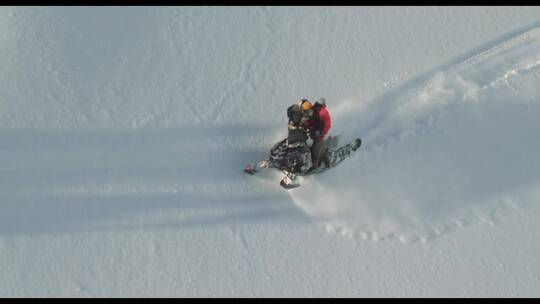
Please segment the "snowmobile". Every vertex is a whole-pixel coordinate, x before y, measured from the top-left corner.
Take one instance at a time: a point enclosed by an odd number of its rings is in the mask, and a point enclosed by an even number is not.
[[[244,167],[244,172],[253,175],[265,168],[274,168],[282,171],[285,175],[279,184],[286,189],[292,189],[300,186],[296,181],[296,176],[303,176],[321,173],[331,168],[336,166],[349,156],[361,146],[361,138],[356,138],[344,146],[338,147],[339,136],[329,136],[324,142],[324,146],[319,167],[313,170],[309,170],[312,166],[311,149],[308,143],[309,135],[309,130],[299,127],[289,125],[287,138],[283,139],[272,146],[269,157],[270,158],[259,161],[254,167],[248,164]]]

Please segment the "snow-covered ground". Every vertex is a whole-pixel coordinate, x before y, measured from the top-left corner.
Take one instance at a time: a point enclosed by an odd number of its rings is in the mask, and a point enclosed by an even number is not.
[[[214,296],[329,297],[399,296],[540,297],[540,160],[540,7],[1,7],[0,12],[0,260],[0,297],[141,297]],[[330,172],[300,179],[301,187],[287,192],[279,186],[280,173],[271,170],[247,177],[241,170],[245,164],[265,157],[272,144],[286,136],[286,107],[304,97],[314,100],[325,96],[333,120],[331,134],[341,134],[343,141],[360,135],[364,142],[360,151]]]

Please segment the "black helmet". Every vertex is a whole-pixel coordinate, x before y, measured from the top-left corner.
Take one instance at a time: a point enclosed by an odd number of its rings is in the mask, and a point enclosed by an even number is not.
[[[317,102],[316,100],[315,105],[326,105],[326,101],[324,97],[321,97]]]

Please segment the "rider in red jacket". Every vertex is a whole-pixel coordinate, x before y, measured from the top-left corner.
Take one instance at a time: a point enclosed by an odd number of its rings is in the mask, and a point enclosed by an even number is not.
[[[331,121],[330,116],[326,108],[325,99],[321,97],[320,101],[317,101],[311,108],[313,111],[311,118],[305,122],[305,124],[309,130],[313,143],[311,150],[312,160],[313,166],[308,171],[308,172],[318,168],[320,164],[321,157],[324,153],[324,149],[327,149],[324,146],[323,141],[331,126]]]
[[[313,111],[313,115],[306,123],[306,124],[310,131],[311,136],[314,141],[322,141],[328,132],[331,126],[331,120],[325,104],[321,104],[320,102],[316,102],[312,107]]]

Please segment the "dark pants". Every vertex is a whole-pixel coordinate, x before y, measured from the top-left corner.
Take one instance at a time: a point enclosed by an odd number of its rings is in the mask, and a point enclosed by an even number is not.
[[[314,140],[311,150],[311,154],[313,166],[314,168],[318,168],[320,164],[321,158],[326,152],[326,147],[322,138],[318,140]]]

